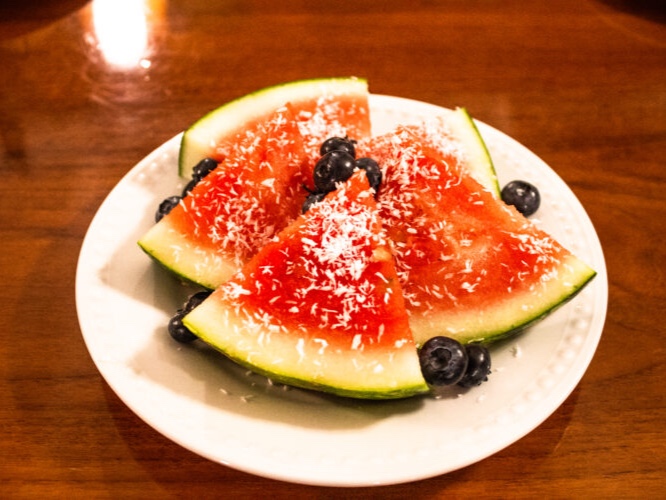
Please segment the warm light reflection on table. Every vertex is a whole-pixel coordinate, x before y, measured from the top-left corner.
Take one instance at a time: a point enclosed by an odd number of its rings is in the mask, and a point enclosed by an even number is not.
[[[165,0],[93,0],[91,5],[92,11],[92,33],[98,50],[108,65],[118,69],[129,69],[139,66],[146,68],[150,66],[150,39],[151,23],[157,15],[161,13]]]

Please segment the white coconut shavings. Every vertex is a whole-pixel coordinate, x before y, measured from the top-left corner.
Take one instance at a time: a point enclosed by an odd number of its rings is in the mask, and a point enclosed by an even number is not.
[[[484,233],[473,231],[459,235],[460,224],[454,222],[460,218],[464,221],[465,211],[456,212],[456,194],[450,199],[446,193],[462,183],[467,174],[465,170],[467,161],[462,144],[447,130],[444,120],[436,120],[418,125],[400,127],[393,133],[361,143],[360,148],[366,147],[364,154],[375,157],[380,162],[385,178],[379,200],[380,215],[387,231],[392,237],[397,270],[409,311],[418,310],[418,314],[427,315],[433,304],[447,302],[455,308],[459,302],[455,295],[462,292],[473,294],[485,288],[487,282],[491,288],[499,277],[514,275],[534,289],[532,276],[537,275],[540,286],[547,286],[550,281],[558,278],[560,247],[550,236],[535,230],[535,226],[529,221],[520,222],[522,216],[501,204],[497,205],[497,210],[503,210],[522,226],[507,235],[496,250]],[[420,279],[412,280],[413,266],[420,270],[432,265],[439,274],[439,284],[451,282],[449,291],[421,285]],[[525,255],[526,262],[501,273],[483,267],[499,253],[510,255]],[[472,191],[464,195],[464,203],[472,206],[485,204],[492,195],[479,185],[479,191]],[[528,288],[512,280],[506,284],[509,292]],[[439,221],[433,215],[441,211],[443,207],[448,213],[454,229],[445,216]],[[432,242],[441,242],[438,257],[432,256]],[[462,267],[456,266],[455,262],[460,262]]]
[[[258,129],[246,130],[230,148],[223,163],[201,182],[204,186],[184,199],[181,204],[186,211],[190,213],[194,234],[205,237],[216,250],[240,266],[253,254],[270,241],[276,231],[291,221],[278,210],[284,196],[292,196],[297,183],[293,181],[294,176],[300,175],[300,160],[290,151],[295,150],[293,136],[284,128],[289,118],[283,113],[276,113],[273,120],[259,125]],[[256,154],[258,148],[270,156],[280,151],[279,161],[286,166],[277,168],[283,177],[277,177],[273,171],[275,167],[271,161],[260,161],[253,171],[248,172],[247,165]],[[253,178],[264,179],[254,183]],[[282,226],[276,228],[276,221]]]
[[[376,155],[385,175],[385,180],[379,201],[380,214],[389,232],[394,231],[418,238],[424,237],[432,241],[439,241],[447,229],[447,222],[443,220],[434,220],[424,214],[419,206],[424,200],[420,191],[423,186],[450,176],[450,166],[443,160],[439,162],[428,161],[415,141],[410,128],[400,128],[395,133],[375,140],[376,144],[369,155]],[[398,240],[394,242],[393,249],[399,278],[405,290],[405,299],[410,307],[417,308],[423,305],[420,297],[423,292],[410,288],[411,261],[423,259],[426,254],[410,245]],[[441,139],[433,133],[432,138],[433,146],[458,162],[462,156],[460,145],[444,134]],[[458,175],[450,184],[457,184],[462,181]],[[441,261],[454,258],[449,255],[443,255]]]
[[[262,301],[266,306],[252,313],[243,306],[245,296],[250,292],[232,280],[220,288],[226,300],[231,302],[245,327],[256,332],[271,329],[275,332],[287,329],[282,322],[288,322],[290,329],[311,330],[310,322],[315,322],[315,328],[356,332],[350,339],[350,348],[363,351],[365,343],[378,341],[384,333],[384,326],[380,327],[378,332],[369,332],[366,319],[372,317],[373,311],[386,309],[384,303],[390,300],[390,288],[378,295],[376,288],[376,282],[389,283],[387,277],[375,271],[368,271],[368,266],[376,260],[390,258],[390,251],[380,251],[387,243],[385,236],[376,234],[378,219],[374,209],[363,203],[363,193],[359,194],[360,201],[348,198],[347,185],[341,185],[334,194],[311,208],[296,234],[290,236],[290,245],[282,249],[282,260],[277,269],[272,266],[257,267],[256,280],[247,285],[262,296]],[[301,338],[296,345],[298,358],[302,359],[311,347],[322,354],[328,346],[326,340]],[[261,342],[268,342],[271,337],[265,337]]]
[[[334,136],[343,137],[348,136],[348,129],[339,121],[330,119],[334,117],[359,114],[364,110],[353,105],[349,109],[350,103],[346,101],[343,106],[337,96],[333,94],[324,94],[318,98],[315,110],[313,112],[309,111],[301,111],[297,116],[299,129],[305,140],[305,146],[306,150],[314,153],[318,152],[322,142],[325,138]]]
[[[305,284],[296,292],[304,303],[312,303],[308,296],[313,291],[330,290],[332,296],[336,298],[336,309],[321,309],[322,327],[330,327],[348,329],[354,324],[354,317],[362,310],[376,307],[375,286],[364,274],[373,256],[372,250],[375,234],[376,214],[362,203],[350,202],[346,199],[345,186],[341,186],[335,196],[316,206],[304,229],[305,236],[301,237],[302,249],[302,257],[307,263],[306,267],[310,272],[303,275]]]

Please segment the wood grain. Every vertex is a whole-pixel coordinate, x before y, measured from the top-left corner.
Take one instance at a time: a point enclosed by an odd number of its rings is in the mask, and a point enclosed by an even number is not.
[[[100,28],[93,25],[93,2],[32,1],[14,7],[0,6],[0,424],[0,498],[86,497],[115,498],[203,497],[253,498],[269,494],[276,498],[474,498],[633,498],[666,495],[666,404],[663,380],[666,339],[664,277],[666,220],[666,14],[660,3],[590,0],[534,1],[371,1],[311,2],[147,0],[148,43],[140,64],[126,70],[110,67],[99,45]],[[522,440],[484,461],[452,473],[413,484],[343,490],[296,485],[248,475],[203,459],[159,435],[129,410],[102,380],[87,352],[78,326],[74,297],[75,270],[81,243],[94,212],[112,187],[139,160],[205,112],[230,99],[271,84],[303,78],[335,75],[367,76],[373,92],[412,98],[448,107],[465,105],[475,117],[504,131],[538,154],[568,183],[588,211],[601,239],[608,267],[610,295],[607,323],[595,358],[577,389],[549,419]]]

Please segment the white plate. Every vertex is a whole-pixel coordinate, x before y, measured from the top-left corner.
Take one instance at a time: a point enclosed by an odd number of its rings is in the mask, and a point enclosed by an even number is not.
[[[167,142],[135,166],[110,193],[93,220],[81,249],[76,278],[76,300],[81,329],[92,359],[109,385],[140,418],[173,441],[209,459],[253,474],[300,483],[339,486],[377,485],[406,482],[443,474],[486,458],[525,436],[556,410],[578,384],[592,358],[601,335],[606,312],[608,291],[605,264],[598,237],[585,211],[568,187],[544,162],[514,140],[482,123],[477,123],[496,163],[501,185],[518,177],[535,183],[542,193],[542,207],[538,213],[543,227],[599,272],[593,282],[575,299],[523,335],[493,349],[493,372],[488,382],[460,396],[442,399],[422,398],[388,402],[346,400],[271,384],[265,378],[246,372],[209,348],[184,346],[172,342],[164,326],[190,292],[141,252],[136,242],[151,225],[156,205],[167,196],[178,193],[183,184],[177,176],[178,136]],[[419,120],[448,110],[412,100],[373,95],[370,100],[375,134],[391,130],[394,125]]]

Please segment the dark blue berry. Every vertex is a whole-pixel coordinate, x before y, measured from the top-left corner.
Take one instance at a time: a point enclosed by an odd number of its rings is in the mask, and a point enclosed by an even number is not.
[[[190,343],[198,338],[184,325],[182,320],[186,314],[186,311],[181,310],[174,315],[170,320],[168,324],[168,331],[172,338],[177,341],[183,343]]]
[[[181,197],[186,197],[192,190],[197,185],[198,181],[192,178],[184,188],[181,194]]]
[[[519,180],[514,180],[506,185],[501,192],[501,199],[506,203],[513,206],[522,214],[527,217],[535,213],[538,209],[540,205],[540,194],[537,188],[533,185],[525,181]]]
[[[180,196],[170,196],[162,201],[159,206],[155,214],[155,222],[158,222],[172,210],[180,202],[181,198]]]
[[[351,140],[346,137],[331,137],[323,142],[320,148],[320,155],[323,156],[332,151],[340,151],[345,152],[354,158],[355,158],[355,141]]]
[[[324,199],[327,193],[321,192],[316,192],[314,193],[310,193],[303,204],[302,209],[302,213],[306,213],[313,205],[319,202]]]
[[[211,158],[205,158],[198,163],[193,169],[192,179],[195,181],[195,184],[207,176],[218,165],[217,161]]]
[[[465,346],[468,356],[468,364],[464,375],[458,383],[459,386],[466,388],[477,386],[488,379],[491,367],[491,358],[488,349],[483,345],[476,343],[472,343]]]
[[[468,355],[463,345],[451,338],[442,336],[438,336],[432,338],[425,342],[419,351],[419,360],[422,373],[425,380],[428,384],[435,387],[452,385],[458,383],[465,373],[468,363]]]
[[[375,191],[376,194],[382,181],[382,173],[380,168],[378,164],[374,159],[370,158],[363,157],[356,160],[356,167],[365,170],[368,181],[370,185]]]
[[[213,291],[208,290],[204,290],[196,293],[189,297],[189,298],[185,305],[184,309],[185,313],[189,313],[196,307],[202,303]]]
[[[334,150],[321,157],[315,166],[313,176],[314,183],[318,192],[326,193],[336,189],[336,183],[345,181],[351,177],[355,167],[355,162],[353,157],[346,152]]]
[[[197,339],[197,336],[192,333],[183,323],[183,318],[196,307],[202,303],[213,291],[205,290],[196,293],[190,296],[182,309],[179,309],[176,313],[170,320],[168,324],[168,331],[172,338],[182,343],[188,343]]]

